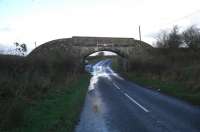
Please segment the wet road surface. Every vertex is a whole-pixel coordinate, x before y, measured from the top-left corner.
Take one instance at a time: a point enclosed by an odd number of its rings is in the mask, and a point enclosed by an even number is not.
[[[200,132],[200,110],[199,106],[193,106],[177,99],[167,96],[156,91],[145,88],[134,83],[129,81],[125,80],[119,76],[110,68],[111,60],[104,60],[94,64],[96,65],[86,67],[87,70],[91,72],[92,76],[89,87],[83,110],[81,114],[80,121],[76,127],[76,132]]]

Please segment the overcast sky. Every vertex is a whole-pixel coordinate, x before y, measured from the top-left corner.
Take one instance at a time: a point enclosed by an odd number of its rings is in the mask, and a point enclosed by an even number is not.
[[[50,40],[75,36],[94,36],[117,37],[130,37],[138,39],[138,26],[141,25],[142,35],[143,40],[151,44],[154,40],[154,35],[161,30],[170,28],[174,25],[178,24],[182,29],[193,24],[200,24],[200,0],[0,0],[0,48],[13,45],[13,42],[23,42],[27,44],[29,49],[34,49],[34,42],[36,41],[38,45]]]

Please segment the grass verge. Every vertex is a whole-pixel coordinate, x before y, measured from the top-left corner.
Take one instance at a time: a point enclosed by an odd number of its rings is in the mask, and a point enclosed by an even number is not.
[[[31,105],[25,112],[24,123],[23,127],[12,130],[14,132],[67,132],[72,132],[74,129],[77,122],[79,118],[79,114],[80,114],[87,90],[89,82],[89,75],[83,74],[76,80],[69,84],[69,86],[60,86],[56,87],[48,92],[46,96],[41,99],[38,100]]]
[[[144,74],[130,73],[126,73],[126,77],[130,80],[135,82],[139,84],[140,85],[147,86],[148,88],[152,88],[160,91],[169,95],[175,96],[176,97],[180,99],[182,99],[195,105],[200,105],[200,92],[190,90],[192,89],[188,87],[187,87],[183,84],[179,82],[174,82],[164,81],[158,80],[160,79],[150,77]]]

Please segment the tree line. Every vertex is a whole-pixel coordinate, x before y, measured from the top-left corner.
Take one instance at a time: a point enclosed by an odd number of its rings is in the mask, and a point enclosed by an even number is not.
[[[200,48],[200,28],[199,28],[195,25],[193,25],[184,30],[185,31],[180,32],[180,28],[176,25],[169,32],[165,30],[160,32],[157,36],[156,39],[156,47],[161,48],[177,48],[181,47],[196,48]]]

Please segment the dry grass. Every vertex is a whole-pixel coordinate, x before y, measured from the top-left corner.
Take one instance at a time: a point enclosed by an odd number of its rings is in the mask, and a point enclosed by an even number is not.
[[[30,105],[34,105],[38,99],[44,98],[48,92],[56,87],[62,86],[67,84],[72,81],[79,76],[79,70],[77,66],[76,60],[72,57],[68,57],[64,55],[58,54],[60,53],[56,53],[49,56],[49,58],[41,58],[24,57],[8,55],[0,55],[0,113],[5,113],[0,115],[0,129],[11,129],[20,127],[24,122],[24,112]],[[59,89],[56,90],[59,91]]]

